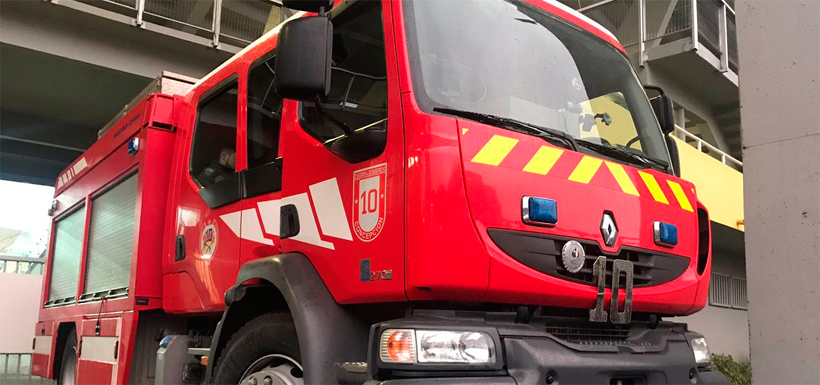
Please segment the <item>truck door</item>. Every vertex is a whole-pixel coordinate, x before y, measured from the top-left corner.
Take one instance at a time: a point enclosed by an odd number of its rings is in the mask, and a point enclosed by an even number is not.
[[[163,307],[170,312],[221,311],[224,307],[223,295],[225,289],[234,284],[239,264],[239,227],[241,223],[241,175],[237,162],[244,150],[244,143],[238,140],[238,109],[244,90],[235,74],[215,81],[213,86],[192,96],[191,104],[196,106],[191,129],[184,131],[176,152],[180,155],[172,183],[176,184],[175,201],[176,216],[174,232],[174,250],[164,264],[166,272],[172,273],[164,276]]]
[[[404,149],[400,94],[391,15],[391,2],[355,1],[332,19],[334,31],[330,93],[317,109],[315,103],[299,103],[289,100],[285,103],[282,135],[286,161],[282,196],[283,222],[298,222],[298,231],[281,235],[282,252],[298,251],[307,255],[338,303],[404,300],[404,216]]]
[[[240,266],[251,259],[279,254],[280,200],[282,185],[283,156],[280,147],[280,127],[282,119],[283,100],[275,92],[273,88],[275,52],[271,51],[249,65],[247,80],[245,139],[241,145],[245,146],[244,156],[241,160],[244,168],[244,184],[241,220],[241,245]]]

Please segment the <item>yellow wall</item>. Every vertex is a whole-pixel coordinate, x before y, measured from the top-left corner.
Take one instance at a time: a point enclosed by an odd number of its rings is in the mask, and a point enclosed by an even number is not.
[[[729,227],[744,231],[744,225],[738,225],[738,221],[742,222],[744,218],[743,207],[743,174],[739,172],[706,154],[702,153],[692,146],[677,138],[672,138],[677,141],[680,155],[681,173],[683,179],[693,182],[696,186],[698,198],[706,207],[709,211],[711,220]]]

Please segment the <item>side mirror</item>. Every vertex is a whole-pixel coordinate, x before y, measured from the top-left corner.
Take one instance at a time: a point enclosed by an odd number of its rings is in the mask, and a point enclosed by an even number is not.
[[[282,98],[304,101],[313,101],[317,96],[324,97],[329,93],[330,85],[333,26],[328,18],[320,16],[295,19],[290,21],[283,25],[278,37],[274,84],[275,90]],[[296,1],[300,3],[323,3],[318,1]]]
[[[650,99],[650,103],[659,123],[663,133],[668,135],[674,131],[674,112],[671,100],[660,87],[650,86],[644,86],[645,89],[657,91],[659,94],[657,97]]]

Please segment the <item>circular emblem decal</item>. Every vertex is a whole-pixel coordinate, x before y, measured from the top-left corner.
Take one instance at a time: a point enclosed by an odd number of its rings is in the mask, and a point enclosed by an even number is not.
[[[204,259],[210,259],[213,255],[216,249],[218,236],[216,223],[213,221],[206,223],[202,231],[200,239],[200,245],[201,257]]]
[[[583,268],[585,260],[585,252],[582,245],[576,241],[569,241],[562,247],[562,261],[565,268],[572,273],[577,273]]]

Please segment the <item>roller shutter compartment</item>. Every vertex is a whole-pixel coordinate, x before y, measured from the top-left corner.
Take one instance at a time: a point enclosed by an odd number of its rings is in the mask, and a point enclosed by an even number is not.
[[[73,302],[76,297],[83,242],[86,213],[85,206],[83,205],[70,214],[62,218],[56,222],[52,258],[52,265],[48,295],[46,306],[50,306]]]
[[[85,290],[81,300],[92,300],[104,295],[109,297],[126,295],[130,276],[134,235],[137,181],[136,173],[92,200],[86,273]]]

